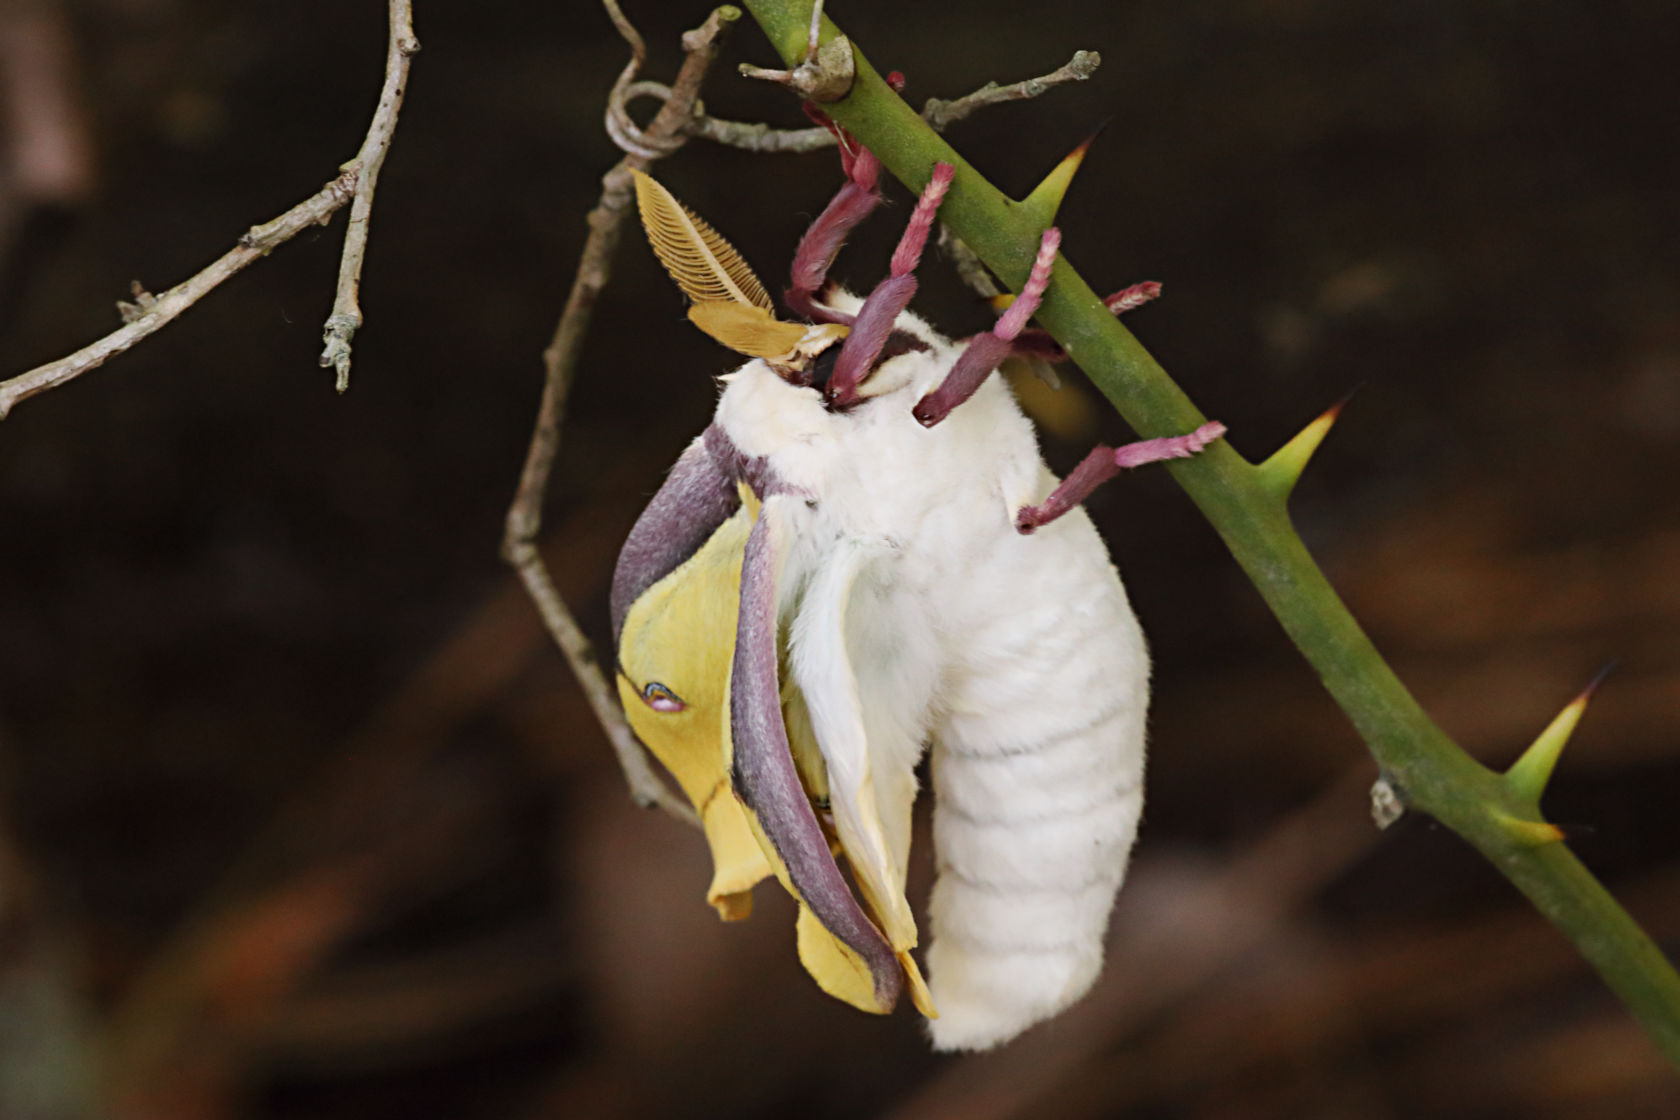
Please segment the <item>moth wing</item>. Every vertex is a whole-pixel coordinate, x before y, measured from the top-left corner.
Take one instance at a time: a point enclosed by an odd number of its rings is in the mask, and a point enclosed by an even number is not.
[[[859,577],[881,552],[862,540],[841,540],[828,561],[816,571],[803,597],[797,625],[795,670],[813,731],[826,764],[830,802],[842,845],[860,890],[906,972],[917,1008],[927,1015],[935,1014],[910,950],[918,944],[917,925],[905,895],[905,868],[895,854],[882,819],[861,693],[848,642],[847,615]]]
[[[779,683],[778,593],[790,540],[787,504],[799,499],[772,494],[765,499],[746,545],[742,568],[737,636],[731,668],[725,742],[735,789],[780,879],[801,905],[798,933],[801,961],[825,991],[864,1010],[883,1013],[895,1006],[905,975],[900,959],[853,895],[837,865],[795,764],[784,720]]]
[[[730,791],[729,767],[719,721],[727,709],[727,678],[734,645],[742,559],[752,520],[735,483],[721,472],[698,440],[684,455],[639,520],[621,552],[613,587],[613,613],[618,665],[617,688],[628,719],[638,738],[677,780],[701,818],[715,870],[706,897],[725,920],[740,920],[750,915],[753,885],[773,873],[742,809]],[[667,703],[656,708],[643,691],[657,685]]]
[[[743,505],[739,485],[722,470],[707,451],[703,436],[694,440],[674,465],[660,489],[641,513],[619,553],[611,589],[611,615],[615,644],[620,644],[629,610],[649,589],[692,559],[713,536]]]

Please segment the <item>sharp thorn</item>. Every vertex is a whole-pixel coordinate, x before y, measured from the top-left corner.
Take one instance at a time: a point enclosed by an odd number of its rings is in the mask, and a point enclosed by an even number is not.
[[[1345,397],[1321,414],[1258,467],[1264,485],[1285,501],[1306,469],[1311,458],[1340,415],[1349,398]]]
[[[1053,223],[1062,200],[1093,142],[1101,131],[1100,127],[1077,146],[1053,168],[1051,172],[1018,204],[1028,211],[1034,224],[1047,227]]]
[[[1596,693],[1598,689],[1618,666],[1619,662],[1613,659],[1605,664],[1584,688],[1578,698],[1583,703],[1590,700]]]
[[[1570,703],[1566,705],[1505,773],[1503,780],[1507,788],[1524,803],[1537,807],[1562,751],[1576,728],[1590,699],[1611,670],[1614,664],[1605,666]]]

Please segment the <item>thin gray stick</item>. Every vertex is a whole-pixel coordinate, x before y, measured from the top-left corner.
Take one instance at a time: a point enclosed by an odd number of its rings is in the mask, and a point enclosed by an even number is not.
[[[1090,78],[1102,61],[1097,51],[1079,50],[1066,64],[1049,74],[1004,86],[992,82],[969,94],[953,100],[928,99],[920,114],[937,132],[980,109],[1010,101],[1035,98],[1057,86]],[[804,153],[832,146],[836,143],[834,135],[825,128],[777,129],[765,124],[730,121],[702,114],[695,116],[685,128],[687,134],[727,146],[758,152],[783,152]],[[635,91],[640,95],[666,96],[655,83],[642,83],[650,88]]]
[[[352,338],[363,321],[359,303],[359,288],[377,179],[392,138],[404,96],[412,57],[421,50],[412,28],[411,0],[389,0],[389,30],[385,80],[375,114],[360,150],[344,170],[356,170],[358,179],[347,228],[333,308],[324,326],[324,348],[319,365],[336,369],[336,390],[341,393],[348,389]]]
[[[792,130],[774,128],[764,123],[738,122],[703,116],[695,118],[685,130],[688,134],[726,146],[762,153],[786,152],[802,154],[834,146],[836,141],[832,133],[820,127]]]
[[[349,338],[362,320],[356,301],[375,181],[391,138],[402,99],[410,57],[420,49],[412,30],[411,0],[390,0],[386,84],[361,150],[323,190],[269,222],[253,227],[242,236],[236,246],[191,278],[155,297],[136,285],[133,302],[118,303],[125,326],[72,354],[0,382],[0,419],[4,419],[17,402],[63,384],[106,362],[168,324],[237,272],[311,226],[324,224],[340,209],[350,203],[351,215],[333,314],[326,323],[327,350],[321,364],[338,366],[340,391],[345,387],[349,364]],[[335,348],[335,338],[342,346],[341,357]]]
[[[67,382],[120,354],[169,323],[234,274],[309,227],[325,223],[352,199],[356,185],[356,171],[347,170],[316,194],[268,223],[253,227],[242,236],[236,246],[188,280],[156,296],[137,289],[133,303],[121,303],[125,326],[68,356],[0,382],[0,420],[19,401]]]
[[[519,486],[507,514],[502,555],[517,571],[549,631],[570,666],[617,755],[634,801],[697,824],[695,813],[659,777],[622,713],[613,683],[603,671],[598,656],[555,587],[537,548],[542,511],[581,349],[596,301],[610,276],[612,261],[632,199],[631,169],[645,169],[658,156],[682,144],[686,123],[692,119],[702,81],[740,11],[728,5],[714,10],[703,26],[684,35],[685,61],[658,114],[645,131],[635,127],[622,104],[649,84],[634,82],[644,51],[639,37],[612,0],[602,2],[632,49],[632,60],[615,84],[607,115],[609,133],[628,154],[604,176],[602,195],[588,219],[589,232],[562,316],[543,356],[546,374],[542,400]]]
[[[1001,103],[1038,97],[1055,86],[1088,79],[1100,65],[1100,55],[1094,51],[1080,50],[1075,53],[1068,63],[1047,75],[1003,86],[989,83],[972,93],[952,101],[929,99],[922,112],[923,118],[937,131],[942,131],[948,126],[982,108]]]

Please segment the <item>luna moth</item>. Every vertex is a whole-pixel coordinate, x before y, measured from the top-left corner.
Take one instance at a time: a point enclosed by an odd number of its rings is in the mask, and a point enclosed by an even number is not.
[[[764,286],[732,247],[649,176],[637,172],[638,207],[654,250],[692,302],[690,319],[750,360],[725,377],[713,421],[684,452],[624,543],[611,592],[618,689],[637,736],[671,771],[699,813],[715,864],[708,897],[725,920],[748,916],[753,885],[773,875],[796,900],[799,958],[824,991],[869,1012],[887,1013],[907,990],[938,1049],[988,1049],[1083,996],[1101,969],[1104,934],[1141,816],[1149,664],[1143,637],[1103,542],[1078,502],[1118,468],[1193,454],[1225,431],[1212,422],[1186,435],[1097,450],[1061,485],[1042,461],[1033,428],[994,369],[1011,352],[1064,356],[1027,322],[1047,287],[1060,233],[1047,229],[1029,281],[991,331],[954,343],[909,310],[920,254],[953,171],[938,164],[892,259],[891,275],[862,300],[826,279],[846,235],[879,201],[877,159],[838,129],[847,183],[800,241],[785,302],[801,321],[779,320]],[[928,754],[938,872],[927,913],[926,981],[916,958],[921,928],[905,894],[918,766]]]

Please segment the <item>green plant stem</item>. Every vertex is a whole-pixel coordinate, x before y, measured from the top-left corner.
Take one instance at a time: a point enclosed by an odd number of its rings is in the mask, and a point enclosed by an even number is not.
[[[1680,977],[1647,935],[1561,842],[1537,842],[1538,804],[1515,796],[1498,777],[1459,748],[1425,713],[1370,642],[1311,557],[1291,524],[1284,495],[1223,440],[1194,458],[1171,465],[1171,471],[1214,528],[1352,723],[1407,806],[1428,813],[1468,841],[1565,933],[1646,1028],[1674,1066],[1680,1069]],[[853,43],[857,74],[849,95],[822,108],[879,156],[885,166],[911,190],[921,190],[939,160],[953,164],[957,172],[938,216],[1006,283],[1018,291],[1028,274],[1042,231],[1026,210],[994,188],[888,87]],[[1064,257],[1056,262],[1052,283],[1037,318],[1142,437],[1174,435],[1195,429],[1205,418]],[[804,59],[811,0],[746,0],[745,4],[789,67]],[[840,32],[825,19],[823,41]]]

